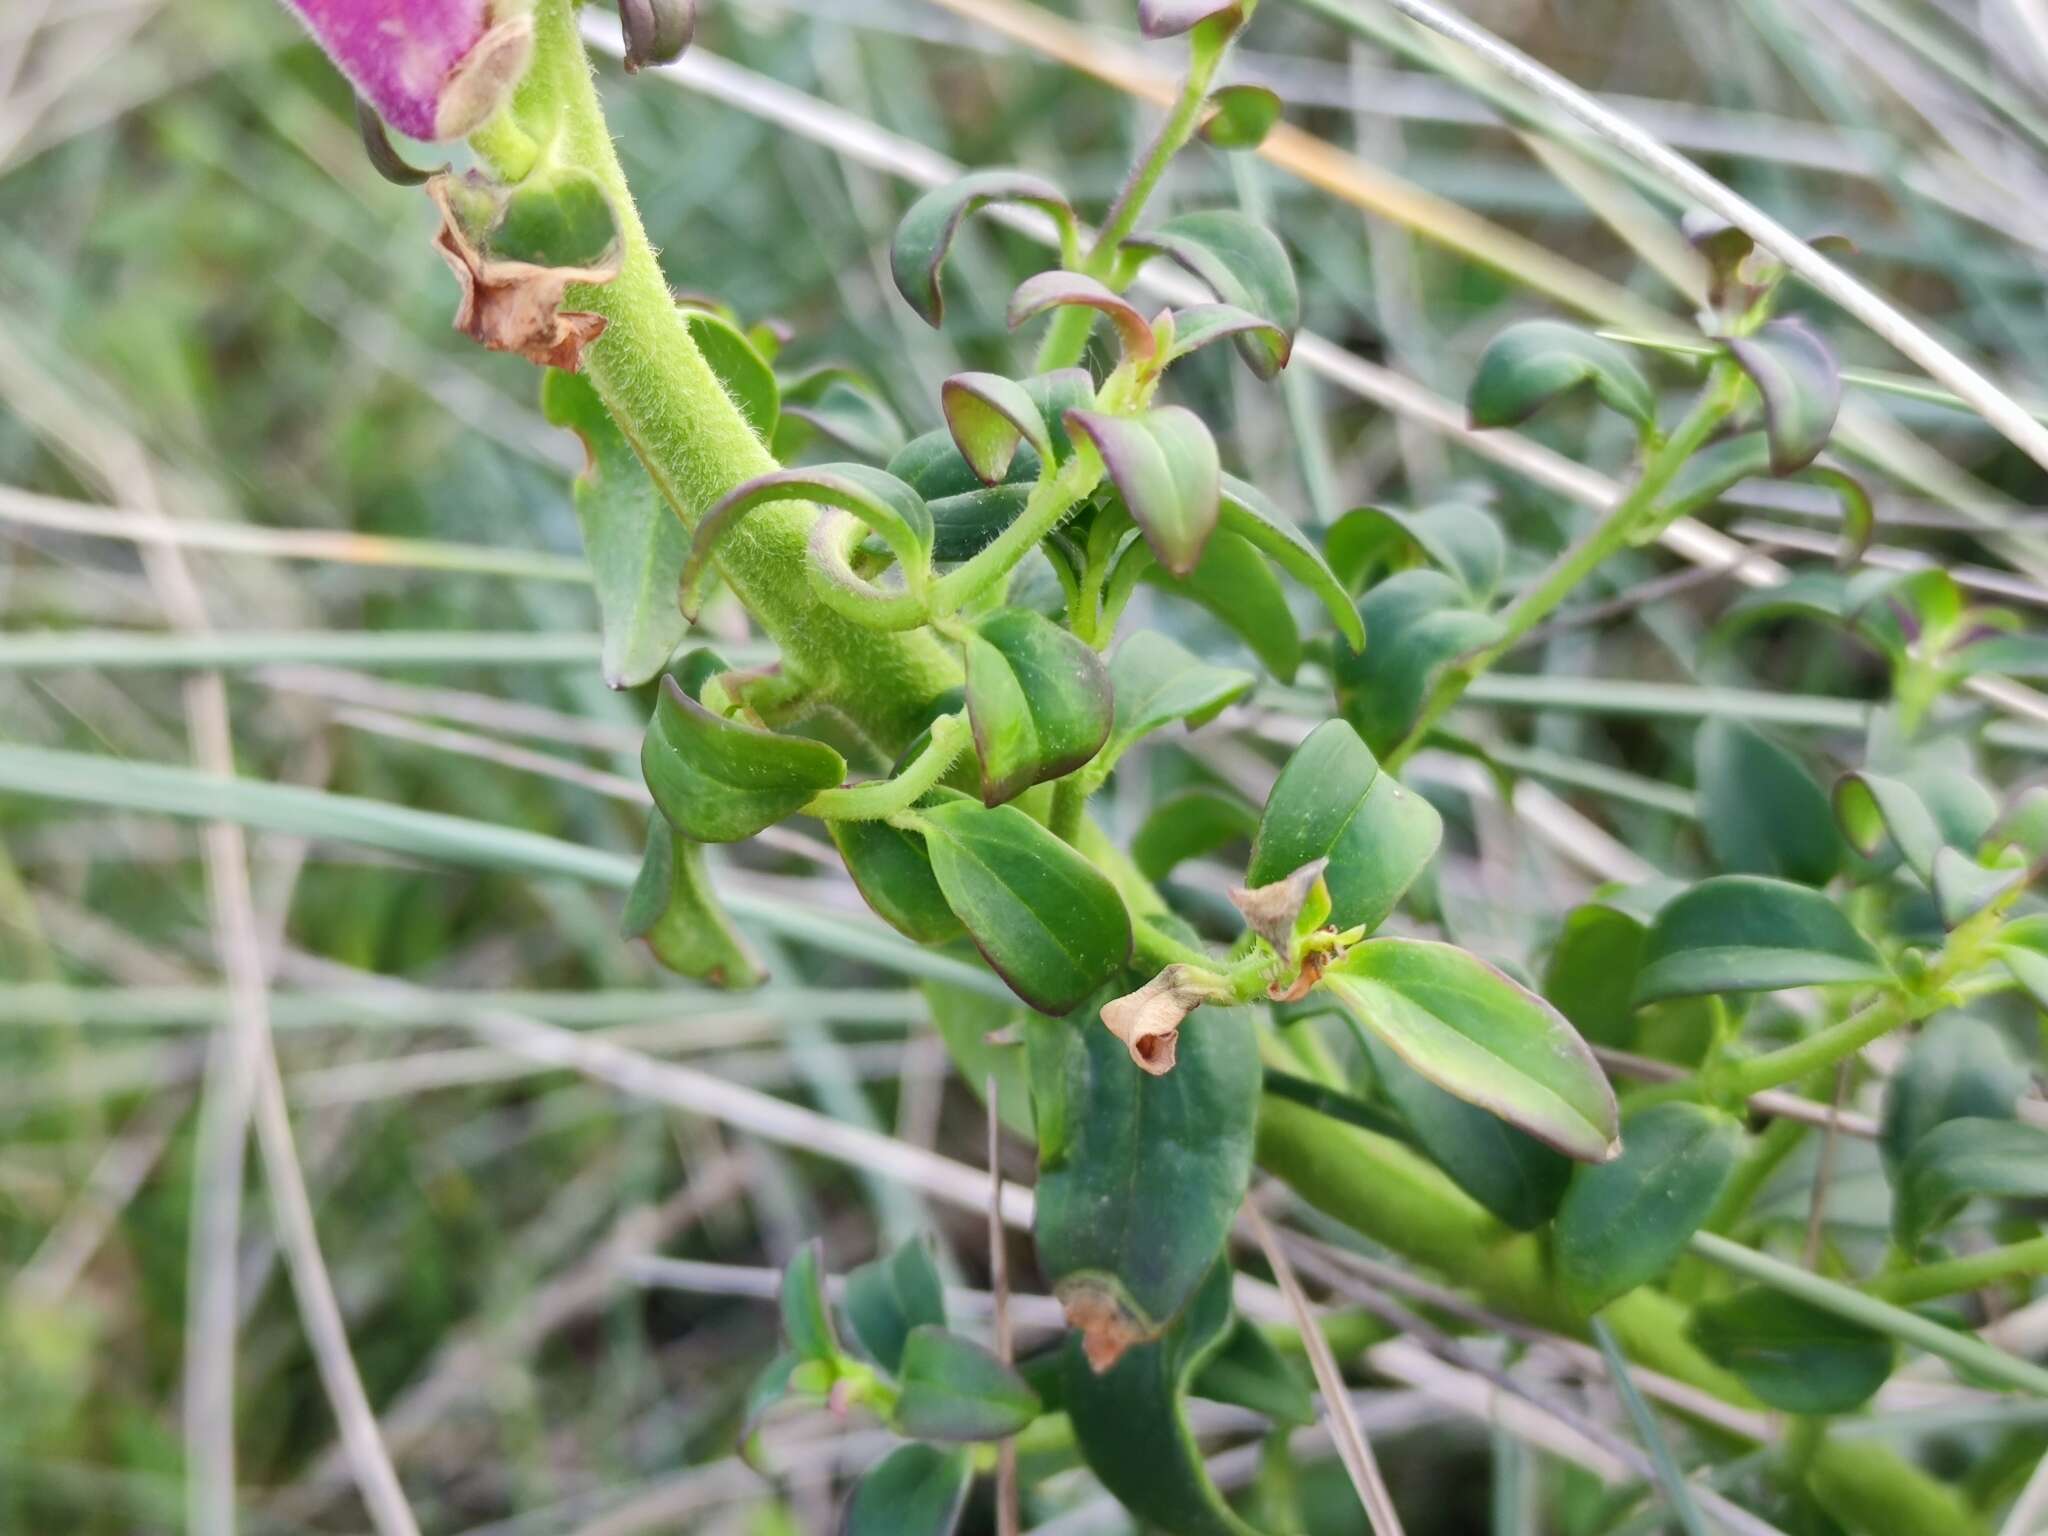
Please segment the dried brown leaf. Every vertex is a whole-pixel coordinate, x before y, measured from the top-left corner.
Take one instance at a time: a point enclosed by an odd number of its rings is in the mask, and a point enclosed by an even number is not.
[[[437,175],[426,188],[443,215],[434,243],[456,277],[462,291],[453,326],[489,349],[517,353],[540,365],[579,372],[583,350],[603,333],[608,322],[599,314],[561,309],[564,294],[571,284],[605,284],[618,274],[616,254],[599,267],[551,267],[494,258],[480,248],[450,202],[451,176]]]
[[[1155,1077],[1171,1071],[1176,1062],[1178,1030],[1189,1012],[1218,996],[1214,978],[1187,964],[1170,964],[1138,990],[1110,1002],[1100,1011],[1103,1024],[1127,1047],[1135,1064]]]
[[[1291,955],[1294,947],[1297,924],[1328,864],[1327,858],[1321,858],[1300,867],[1278,881],[1255,888],[1232,888],[1227,895],[1254,933],[1264,938],[1283,957]]]

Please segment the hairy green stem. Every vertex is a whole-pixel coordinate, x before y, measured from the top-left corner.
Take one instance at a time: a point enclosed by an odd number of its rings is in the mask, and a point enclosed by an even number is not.
[[[899,773],[877,782],[820,791],[804,808],[804,813],[825,819],[879,820],[909,809],[940,781],[969,743],[972,733],[964,713],[946,714],[931,726],[929,743]]]
[[[1727,376],[1717,371],[1671,436],[1653,452],[1631,490],[1590,530],[1566,551],[1500,615],[1501,633],[1495,641],[1443,672],[1409,731],[1382,764],[1389,771],[1398,771],[1478,677],[1485,673],[1556,609],[1595,569],[1628,544],[1671,481],[1732,410],[1738,396]]]
[[[1098,484],[1104,471],[1099,455],[1084,441],[1076,441],[1075,451],[1055,473],[1040,476],[1019,516],[979,552],[932,584],[927,607],[935,619],[953,615],[1016,567]]]
[[[687,527],[732,487],[779,468],[704,360],[681,319],[633,201],[601,110],[569,0],[541,0],[536,9],[534,62],[514,98],[509,122],[494,122],[472,144],[501,177],[517,179],[543,160],[590,173],[608,193],[619,228],[622,267],[611,283],[570,288],[565,306],[602,315],[608,328],[584,355],[587,374],[665,500]],[[959,681],[957,663],[932,635],[920,633],[878,634],[834,614],[813,599],[802,576],[816,508],[792,501],[756,511],[742,535],[722,541],[717,560],[722,574],[751,615],[780,648],[786,669],[887,751],[899,747],[920,728],[928,701]],[[538,156],[528,153],[522,141],[539,143]]]

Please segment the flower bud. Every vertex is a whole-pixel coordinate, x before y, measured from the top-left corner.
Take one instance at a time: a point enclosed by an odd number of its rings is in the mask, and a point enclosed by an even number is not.
[[[623,63],[627,73],[633,73],[650,64],[661,65],[674,62],[686,51],[693,37],[697,19],[697,0],[618,0],[625,48]]]
[[[286,0],[327,54],[383,120],[406,135],[423,141],[459,137],[477,128],[497,110],[524,73],[532,50],[532,21],[523,0]]]

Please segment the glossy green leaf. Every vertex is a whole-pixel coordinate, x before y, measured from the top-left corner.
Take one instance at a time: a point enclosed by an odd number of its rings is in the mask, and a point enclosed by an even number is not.
[[[1264,378],[1284,367],[1291,350],[1291,337],[1270,322],[1234,305],[1215,303],[1196,305],[1173,312],[1172,340],[1163,362],[1170,364],[1222,340],[1234,340],[1242,357],[1255,347],[1264,364],[1254,366],[1254,371]]]
[[[1364,626],[1349,593],[1299,527],[1251,485],[1226,474],[1221,477],[1220,530],[1238,536],[1269,558],[1321,601],[1353,651],[1365,645]],[[1291,666],[1284,675],[1292,676]]]
[[[1020,442],[1028,442],[1042,462],[1054,459],[1049,432],[1030,393],[1018,382],[992,373],[968,372],[949,377],[941,384],[941,406],[950,434],[960,453],[981,481],[991,486],[1005,481]]]
[[[716,652],[707,647],[694,647],[670,663],[667,671],[683,694],[691,700],[701,702],[705,685],[713,678],[732,670],[730,664]]]
[[[1143,258],[1162,254],[1185,269],[1210,289],[1218,301],[1242,309],[1277,327],[1290,341],[1300,324],[1300,297],[1291,260],[1277,236],[1264,226],[1233,210],[1203,210],[1179,215],[1124,242],[1124,249]],[[1270,377],[1288,360],[1284,350],[1277,355],[1256,344],[1239,347],[1248,365],[1261,377]]]
[[[1031,1021],[1028,1038],[1040,1155],[1035,1234],[1040,1267],[1099,1361],[1155,1337],[1178,1315],[1219,1256],[1249,1180],[1261,1076],[1252,1014],[1242,1008],[1202,1007],[1181,1028],[1174,1070],[1155,1076],[1135,1068],[1123,1044],[1099,1021],[1099,1008],[1143,977],[1121,979],[1068,1019]]]
[[[983,800],[990,806],[1004,804],[1034,784],[1065,775],[1091,760],[1109,737],[1113,719],[1110,675],[1097,651],[1033,610],[1006,607],[980,620],[963,640],[966,666],[966,705],[982,772]]]
[[[1416,1142],[1455,1183],[1508,1226],[1523,1231],[1533,1230],[1552,1218],[1564,1196],[1574,1166],[1571,1160],[1487,1111],[1429,1082],[1347,1012],[1345,1016],[1370,1058],[1375,1077]]]
[[[652,816],[641,870],[622,910],[622,937],[644,939],[657,959],[670,970],[719,988],[742,989],[759,985],[767,976],[731,925],[711,886],[702,845],[675,834],[658,812]]]
[[[839,1346],[825,1294],[822,1243],[815,1237],[799,1247],[784,1267],[779,1300],[784,1337],[800,1361],[830,1362],[838,1358]]]
[[[1281,1354],[1261,1328],[1241,1315],[1237,1317],[1220,1348],[1193,1377],[1188,1395],[1250,1409],[1281,1425],[1305,1425],[1315,1422],[1316,1402],[1298,1363]]]
[[[1751,335],[1731,339],[1726,343],[1732,356],[1756,386],[1762,399],[1773,474],[1789,475],[1811,463],[1827,444],[1841,405],[1842,385],[1839,368],[1829,345],[1808,323],[1793,316],[1770,320]]]
[[[920,1325],[911,1329],[904,1342],[897,1374],[900,1392],[890,1423],[904,1436],[939,1442],[979,1441],[1004,1438],[1025,1428],[1041,1411],[1040,1401],[1018,1372],[980,1344],[936,1326]]]
[[[1805,1302],[1760,1286],[1696,1308],[1691,1328],[1692,1336],[1711,1360],[1736,1374],[1760,1401],[1788,1413],[1826,1415],[1849,1412],[1869,1399],[1888,1378],[1896,1361],[1896,1347],[1888,1337]]]
[[[1210,145],[1223,150],[1245,150],[1258,148],[1280,118],[1283,110],[1282,98],[1266,87],[1248,84],[1224,86],[1211,93],[1204,105],[1204,115],[1199,132]]]
[[[1637,1004],[1684,996],[1767,991],[1808,985],[1879,984],[1891,979],[1880,956],[1829,897],[1808,887],[1751,876],[1724,876],[1704,881],[1667,903],[1652,926],[1635,992]]]
[[[847,1277],[841,1305],[853,1340],[872,1361],[893,1375],[898,1372],[907,1338],[914,1329],[924,1326],[944,1327],[946,1319],[942,1284],[928,1244],[922,1239],[910,1239],[892,1253],[857,1267]]]
[[[1211,790],[1191,790],[1165,799],[1152,810],[1131,842],[1131,854],[1141,873],[1150,881],[1161,882],[1183,860],[1203,856],[1237,840],[1250,841],[1259,825],[1259,811],[1237,795]]]
[[[617,258],[618,224],[609,196],[596,178],[580,168],[551,165],[512,186],[490,186],[486,195],[495,206],[494,216],[479,242],[492,259],[559,268],[602,268]],[[474,177],[465,183],[473,190],[479,185]]]
[[[1459,581],[1475,606],[1491,601],[1505,569],[1506,545],[1498,523],[1484,508],[1464,502],[1447,502],[1417,511],[1377,506],[1354,507],[1330,527],[1325,545],[1329,563],[1351,592],[1362,592],[1380,571],[1398,571],[1426,561]]]
[[[1646,431],[1655,427],[1655,398],[1648,383],[1627,352],[1618,345],[1574,326],[1550,320],[1534,320],[1513,324],[1496,335],[1483,352],[1466,396],[1471,425],[1482,428],[1516,426],[1561,396],[1589,387],[1599,400]]]
[[[1107,473],[1160,564],[1173,575],[1185,578],[1198,562],[1219,518],[1220,471],[1214,439],[1198,416],[1182,406],[1160,406],[1134,416],[1115,416],[1093,411],[1070,410],[1065,421],[1070,431],[1086,435],[1101,456]]]
[[[1062,1397],[1084,1459],[1106,1489],[1145,1525],[1180,1536],[1260,1536],[1231,1511],[1207,1473],[1204,1455],[1188,1424],[1185,1399],[1193,1382],[1229,1341],[1233,1325],[1231,1266],[1220,1261],[1211,1268],[1180,1319],[1158,1341],[1129,1348],[1110,1370],[1095,1372],[1077,1340],[1065,1350]]]
[[[1055,308],[1076,307],[1092,309],[1108,317],[1118,334],[1125,357],[1135,359],[1151,359],[1157,351],[1157,340],[1151,322],[1128,299],[1090,275],[1056,268],[1028,278],[1013,291],[1006,310],[1007,325],[1014,330],[1035,317]]]
[[[717,546],[749,511],[786,501],[808,501],[847,512],[884,539],[898,560],[910,595],[920,595],[932,564],[933,522],[923,497],[897,477],[863,464],[849,463],[773,472],[742,483],[708,509],[698,524],[681,578],[688,614],[695,618],[697,585]]]
[[[791,463],[807,453],[819,438],[862,461],[886,460],[903,447],[906,435],[902,422],[876,388],[860,375],[837,369],[815,391],[793,382],[783,386],[782,410],[771,446],[776,459]]]
[[[744,334],[726,318],[703,309],[684,307],[679,312],[694,343],[726,392],[758,437],[767,443],[773,439],[781,410],[781,389],[771,367]]]
[[[939,886],[920,834],[883,821],[828,820],[827,830],[858,890],[873,910],[899,932],[920,943],[940,943],[964,931]]]
[[[1188,578],[1178,580],[1152,563],[1144,579],[1150,585],[1199,604],[1242,639],[1267,671],[1284,682],[1293,678],[1302,658],[1301,636],[1284,589],[1258,549],[1236,535],[1220,528],[1211,538],[1201,560]],[[1150,563],[1149,545],[1141,551]]]
[[[1893,1229],[1899,1244],[1909,1248],[1953,1218],[1968,1201],[1977,1198],[2048,1200],[2048,1130],[2014,1119],[1966,1117],[1943,1121],[1919,1137],[1901,1165],[1894,1192]]]
[[[549,369],[542,380],[542,408],[549,423],[576,431],[586,450],[586,465],[573,486],[573,501],[593,579],[603,630],[601,669],[608,687],[622,688],[640,685],[658,674],[688,630],[677,600],[678,583],[688,545],[688,533],[660,496],[586,377]]]
[[[1725,872],[1771,876],[1816,886],[1825,885],[1840,867],[1842,850],[1825,793],[1798,757],[1754,728],[1734,720],[1716,718],[1703,722],[1696,736],[1694,758],[1703,833],[1716,862]]]
[[[890,459],[886,469],[925,499],[933,524],[933,559],[947,564],[971,558],[1021,514],[1042,465],[1036,453],[1025,444],[1012,456],[1004,483],[985,486],[959,451],[948,431],[942,428],[913,439]],[[1064,441],[1064,426],[1057,426],[1055,446]]]
[[[1627,1292],[1657,1279],[1678,1259],[1691,1235],[1706,1221],[1734,1169],[1743,1142],[1740,1127],[1727,1115],[1693,1103],[1666,1103],[1632,1114],[1622,1124],[1622,1154],[1611,1163],[1578,1169],[1559,1210],[1553,1252],[1565,1297],[1579,1310],[1590,1315]]]
[[[1442,823],[1433,805],[1381,769],[1369,748],[1344,721],[1325,721],[1296,748],[1276,780],[1263,812],[1246,875],[1247,886],[1266,886],[1321,858],[1329,861],[1324,873],[1332,901],[1331,923],[1340,928],[1378,928],[1429,863],[1441,839]]]
[[[1493,1113],[1564,1154],[1583,1161],[1603,1161],[1618,1154],[1619,1117],[1613,1093],[1592,1054],[1566,1019],[1545,1001],[1473,955],[1444,943],[1398,938],[1375,938],[1352,948],[1325,971],[1322,984],[1355,1020],[1436,1086]]]
[[[1587,1040],[1599,1046],[1622,1047],[1632,1043],[1633,994],[1648,936],[1648,924],[1632,914],[1597,901],[1575,908],[1568,916],[1545,971],[1542,992],[1564,1014]]]
[[[1333,671],[1344,716],[1376,751],[1389,752],[1408,734],[1444,669],[1459,658],[1492,643],[1500,634],[1499,620],[1473,609],[1464,588],[1454,579],[1432,569],[1412,569],[1384,580],[1367,593],[1358,610],[1370,641],[1364,650],[1335,658]]]
[[[952,1536],[965,1509],[974,1478],[971,1453],[962,1447],[945,1451],[922,1443],[899,1446],[862,1477],[847,1506],[841,1536]]]
[[[1112,763],[1144,736],[1180,721],[1192,730],[1214,718],[1223,708],[1247,695],[1257,680],[1249,671],[1206,664],[1168,636],[1150,630],[1133,633],[1119,645],[1108,671],[1114,698],[1114,724],[1102,761]]]
[[[1012,805],[990,809],[961,798],[918,813],[917,824],[925,836],[933,871],[945,896],[979,950],[1009,986],[1034,1007],[1048,1013],[1066,1014],[1093,993],[1129,956],[1132,940],[1130,921],[1120,896],[1106,877],[1051,832]]]
[[[1936,1127],[1958,1118],[2013,1119],[2030,1079],[2026,1067],[2017,1060],[2001,1032],[1986,1021],[1958,1014],[1946,1014],[1927,1023],[1886,1085],[1878,1146],[1894,1182],[1917,1144]]]
[[[680,834],[700,842],[731,842],[750,837],[801,809],[818,791],[841,784],[847,765],[836,751],[820,742],[773,733],[715,715],[685,695],[672,677],[664,677],[641,751],[642,772],[660,812]]]
[[[921,196],[900,220],[891,243],[890,262],[894,283],[911,308],[936,329],[943,319],[943,297],[940,285],[941,270],[963,218],[993,202],[1030,204],[1046,210],[1069,232],[1073,226],[1073,214],[1062,192],[1046,179],[1021,170],[989,169],[970,173]]]

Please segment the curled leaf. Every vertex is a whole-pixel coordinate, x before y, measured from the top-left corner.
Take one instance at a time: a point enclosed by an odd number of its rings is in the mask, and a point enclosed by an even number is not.
[[[381,177],[395,185],[411,187],[423,185],[435,175],[448,169],[445,163],[438,171],[420,169],[409,163],[391,143],[383,121],[369,102],[359,95],[355,102],[358,131],[368,160]]]
[[[541,254],[551,242],[533,239],[538,219],[525,218],[515,227],[510,222],[516,215],[537,213],[538,191],[526,197],[524,210],[480,183],[441,173],[426,185],[444,220],[434,240],[462,289],[453,326],[491,350],[515,352],[534,362],[573,373],[580,370],[583,350],[603,333],[608,322],[598,314],[562,309],[566,289],[575,284],[603,285],[618,272],[618,254],[605,205],[605,239],[597,249],[590,249],[593,211],[578,192],[557,200],[558,224],[573,224],[569,243],[581,247],[582,265],[527,259],[526,250]]]
[[[1279,238],[1269,228],[1233,210],[1203,210],[1177,216],[1159,227],[1128,238],[1122,249],[1146,257],[1163,254],[1210,288],[1218,301],[1248,312],[1274,325],[1289,341],[1300,324],[1300,296],[1292,264]],[[1278,351],[1253,338],[1242,338],[1237,344],[1248,365],[1262,378],[1270,378],[1287,360],[1287,349]]]
[[[1219,21],[1227,27],[1234,28],[1242,23],[1244,10],[1242,0],[1140,0],[1138,15],[1140,30],[1148,38],[1161,39],[1184,34],[1204,22]]]
[[[1303,865],[1277,881],[1254,887],[1234,887],[1227,895],[1254,933],[1265,939],[1281,956],[1291,955],[1299,922],[1317,887],[1323,884],[1324,873],[1330,861],[1327,854]],[[1325,885],[1319,904],[1325,918],[1330,911],[1330,896]]]
[[[1031,395],[1023,385],[994,373],[968,372],[951,376],[941,384],[941,405],[953,442],[984,486],[1004,482],[1020,442],[1028,442],[1043,463],[1052,463],[1054,454],[1046,423]]]
[[[1263,366],[1256,362],[1249,363],[1261,377],[1269,377],[1285,366],[1291,352],[1292,338],[1273,323],[1234,305],[1218,303],[1193,306],[1174,312],[1174,335],[1165,360],[1171,363],[1217,341],[1237,337],[1242,356],[1247,346],[1256,348],[1265,360]]]
[[[1070,431],[1086,435],[1101,455],[1109,476],[1160,563],[1175,576],[1187,576],[1199,561],[1220,514],[1220,468],[1215,441],[1199,417],[1184,407],[1163,405],[1134,416],[1116,416],[1093,411],[1069,410],[1065,421]]]
[[[659,812],[652,816],[643,864],[621,915],[622,936],[643,939],[660,963],[677,973],[724,989],[745,989],[759,985],[767,976],[732,926],[711,885],[701,845],[674,833]]]
[[[1007,307],[1007,323],[1012,330],[1035,316],[1055,307],[1078,306],[1093,308],[1108,316],[1117,329],[1125,355],[1149,360],[1157,351],[1157,339],[1150,323],[1131,302],[1095,278],[1066,270],[1049,270],[1027,279],[1014,290]]]
[[[1484,428],[1516,426],[1556,399],[1582,388],[1590,388],[1600,401],[1647,431],[1655,426],[1655,398],[1646,379],[1622,347],[1582,329],[1559,322],[1538,319],[1509,326],[1492,339],[1483,352],[1466,396],[1472,426]]]
[[[1219,997],[1214,978],[1189,965],[1177,963],[1168,966],[1137,990],[1107,1003],[1101,1008],[1101,1021],[1128,1050],[1134,1064],[1152,1076],[1163,1076],[1174,1068],[1180,1025],[1194,1009]]]
[[[1204,114],[1198,132],[1211,146],[1226,150],[1247,150],[1257,148],[1280,118],[1283,107],[1280,97],[1265,86],[1238,84],[1224,87],[1212,93],[1204,106]]]
[[[993,202],[1025,203],[1045,209],[1060,225],[1064,236],[1071,239],[1073,214],[1061,189],[1043,178],[1021,170],[991,169],[971,173],[925,194],[902,216],[892,241],[890,257],[892,276],[901,295],[928,324],[937,329],[943,319],[943,297],[940,287],[940,273],[963,218]]]
[[[1751,336],[1732,338],[1727,343],[1731,355],[1753,381],[1762,397],[1772,473],[1783,476],[1810,465],[1827,443],[1840,408],[1842,389],[1839,367],[1829,345],[1809,324],[1795,317],[1770,321]]]

